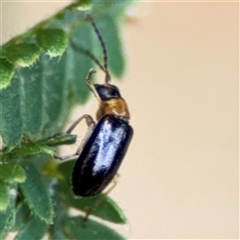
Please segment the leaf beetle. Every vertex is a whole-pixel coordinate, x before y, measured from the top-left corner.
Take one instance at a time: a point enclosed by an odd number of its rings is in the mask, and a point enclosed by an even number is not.
[[[95,62],[105,73],[105,84],[93,84],[91,80],[92,76],[95,71],[91,69],[86,79],[90,91],[92,91],[99,102],[99,108],[96,115],[97,122],[96,124],[90,115],[86,114],[82,116],[74,122],[66,132],[68,135],[83,120],[85,120],[88,127],[87,132],[75,154],[64,157],[59,157],[55,155],[55,158],[63,160],[78,156],[78,158],[73,169],[72,178],[72,189],[75,195],[83,197],[89,197],[97,195],[103,192],[103,191],[113,179],[117,172],[127,151],[133,135],[133,129],[129,124],[130,115],[127,104],[122,97],[118,88],[110,83],[111,78],[108,69],[107,50],[103,39],[91,15],[87,14],[87,18],[92,25],[101,45],[103,53],[104,61],[103,65],[88,51],[83,49],[79,49],[72,42],[72,47],[83,52],[91,57]]]

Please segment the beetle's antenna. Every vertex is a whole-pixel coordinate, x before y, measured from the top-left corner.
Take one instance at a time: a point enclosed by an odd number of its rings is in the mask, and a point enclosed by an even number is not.
[[[105,72],[105,68],[104,67],[96,57],[88,50],[82,47],[78,46],[71,40],[70,41],[71,45],[73,49],[79,52],[82,52],[83,53],[92,59],[99,67],[99,68]]]
[[[104,66],[103,64],[104,70],[104,71],[106,74],[105,79],[105,83],[108,84],[111,79],[108,69],[108,59],[106,46],[104,41],[97,27],[95,21],[94,23],[93,17],[89,14],[87,14],[87,16],[91,23],[98,38],[100,42],[102,48],[104,60]]]
[[[95,87],[94,88],[94,84],[91,82],[92,76],[95,72],[96,74],[96,71],[92,69],[91,68],[87,76],[86,80],[88,85],[90,89],[94,94],[96,98],[97,98],[100,103],[102,102],[100,97]]]

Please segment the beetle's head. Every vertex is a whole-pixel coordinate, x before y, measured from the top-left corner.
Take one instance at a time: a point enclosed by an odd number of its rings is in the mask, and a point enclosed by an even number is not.
[[[121,98],[121,95],[119,89],[114,85],[112,85],[108,83],[109,84],[94,84],[94,88],[95,88],[99,96],[102,101],[107,101],[113,99],[117,99]]]
[[[121,117],[125,119],[129,119],[131,117],[130,116],[127,105],[125,101],[121,96],[119,89],[114,85],[108,83],[106,84],[94,84],[93,86],[96,93],[100,99],[100,104],[99,108],[97,112],[97,118],[98,120],[105,115],[110,114],[112,114]]]

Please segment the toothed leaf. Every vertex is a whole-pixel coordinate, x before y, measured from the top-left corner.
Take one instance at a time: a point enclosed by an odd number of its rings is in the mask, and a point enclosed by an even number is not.
[[[20,185],[21,190],[29,207],[34,214],[47,223],[52,223],[53,213],[53,208],[50,196],[46,186],[40,173],[39,172],[33,164],[30,159],[27,161],[25,161],[23,165],[22,165],[26,172],[27,178],[25,182],[21,184]]]

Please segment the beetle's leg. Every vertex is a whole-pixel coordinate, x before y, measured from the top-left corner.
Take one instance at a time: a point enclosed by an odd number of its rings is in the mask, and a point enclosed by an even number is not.
[[[89,215],[96,209],[98,208],[98,207],[107,195],[114,189],[117,184],[117,178],[115,177],[112,181],[112,186],[104,193],[99,196],[89,209],[86,213],[86,214],[83,221],[84,221],[83,224],[85,224],[85,223],[88,219]]]
[[[82,151],[85,145],[85,144],[91,135],[95,126],[95,122],[93,121],[89,126],[88,124],[88,129],[84,137],[81,142],[81,143],[76,152],[76,155],[80,155],[80,154]]]
[[[94,126],[95,128],[95,123],[93,119],[90,115],[86,114],[85,114],[82,116],[74,122],[66,132],[68,134],[70,134],[77,125],[78,125],[84,118],[88,127],[88,129],[80,145],[75,153],[73,154],[62,157],[55,155],[54,154],[54,158],[62,160],[66,160],[74,157],[79,155],[81,152],[87,140],[91,134],[93,130]]]
[[[91,77],[92,79],[92,76],[96,71],[92,69],[91,68],[88,74],[86,79],[89,89],[92,91],[99,102],[100,103],[102,102],[101,99],[98,94],[95,88],[93,83],[92,82]]]
[[[55,154],[52,156],[56,159],[60,159],[59,160],[63,161],[71,159],[76,156],[78,155],[75,153],[73,154],[67,155],[62,157]]]
[[[84,119],[85,119],[87,126],[90,127],[91,125],[95,125],[95,123],[92,117],[88,114],[85,114],[79,118],[70,126],[66,132],[68,134],[70,134],[77,125]]]

